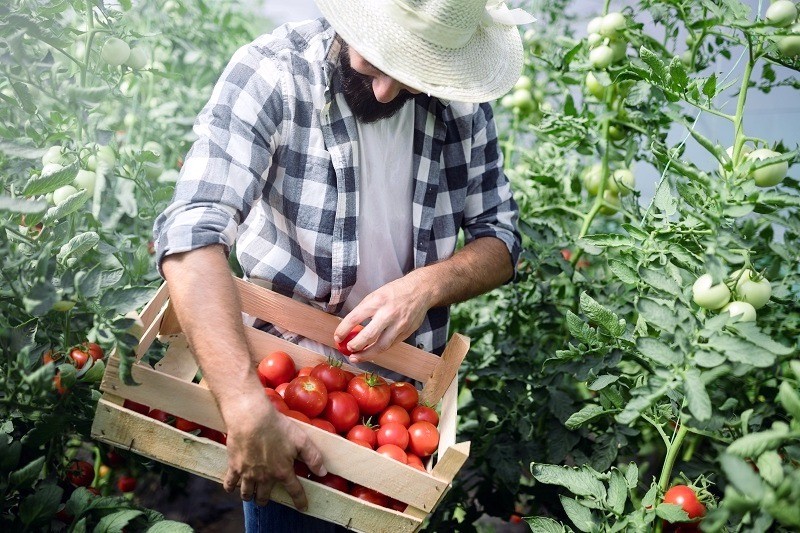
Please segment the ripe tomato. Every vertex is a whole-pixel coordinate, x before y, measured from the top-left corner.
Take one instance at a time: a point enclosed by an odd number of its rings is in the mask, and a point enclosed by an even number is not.
[[[299,411],[311,418],[315,417],[322,413],[328,401],[328,393],[323,382],[319,379],[310,375],[297,377],[291,381],[286,389],[284,398],[290,409]]]
[[[124,462],[124,458],[117,452],[113,448],[106,453],[106,462],[109,466],[114,467],[118,467]]]
[[[425,421],[429,422],[435,426],[438,426],[439,422],[439,416],[433,408],[423,405],[419,405],[413,409],[410,414],[412,423],[415,423],[421,421]]]
[[[117,487],[119,491],[125,493],[134,491],[137,483],[137,479],[132,476],[124,475],[119,477],[117,481]]]
[[[303,367],[297,372],[297,376],[294,377],[306,376],[311,375],[311,373],[314,367]]]
[[[148,416],[168,425],[174,425],[175,417],[172,415],[162,410],[152,409],[148,412]]]
[[[668,490],[664,496],[664,503],[679,505],[688,515],[690,519],[702,517],[706,514],[706,508],[704,504],[698,500],[696,493],[693,489],[685,485],[675,485]]]
[[[48,350],[44,352],[43,357],[43,363],[44,365],[55,362],[56,359],[54,359],[52,350]]]
[[[283,396],[279,394],[276,390],[269,388],[265,388],[265,393],[268,398],[272,404],[279,412],[284,413],[289,410],[289,408],[285,401]],[[282,384],[287,386],[289,384]]]
[[[360,324],[355,326],[342,342],[335,342],[336,349],[340,351],[343,355],[348,356],[353,353],[347,346],[350,341],[357,336],[359,332],[365,328]]]
[[[396,422],[390,422],[381,426],[377,431],[377,438],[378,446],[380,447],[386,444],[394,444],[404,451],[409,443],[409,433],[405,426]]]
[[[353,496],[373,504],[385,507],[388,506],[389,501],[388,497],[378,492],[360,485],[354,485],[350,493]]]
[[[291,381],[295,375],[296,369],[293,361],[289,355],[281,351],[274,351],[261,360],[258,366],[258,373],[263,385],[274,388],[282,383],[287,383]]]
[[[274,389],[283,399],[285,396],[285,391],[288,386],[288,383],[283,383],[279,385]]]
[[[389,498],[389,503],[388,501],[387,507],[396,511],[400,512],[404,512],[407,507],[407,504],[393,498]]]
[[[73,362],[76,369],[80,369],[86,364],[90,357],[87,353],[78,347],[76,347],[71,350],[69,355],[69,359]]]
[[[359,440],[363,441],[370,445],[370,447],[374,449],[377,445],[377,435],[374,429],[365,425],[361,424],[355,426],[348,431],[346,437],[347,439],[352,441]]]
[[[522,517],[518,514],[515,513],[511,515],[509,519],[509,522],[514,523],[521,523],[522,521]]]
[[[199,436],[217,442],[221,444],[226,445],[227,438],[226,434],[208,427],[202,427]]]
[[[347,390],[355,398],[362,413],[366,415],[373,415],[378,413],[388,406],[390,399],[390,391],[388,383],[381,377],[376,374],[369,373],[358,375],[349,382]]]
[[[85,461],[78,460],[74,460],[69,463],[66,472],[66,478],[69,482],[78,487],[88,487],[94,480],[95,475],[93,465]]]
[[[348,384],[355,376],[356,375],[352,372],[347,370],[343,370],[346,376]]]
[[[390,405],[397,405],[410,412],[418,403],[419,399],[419,395],[417,389],[411,383],[403,382],[395,382],[390,385]]]
[[[328,402],[323,412],[323,418],[332,423],[338,433],[346,433],[357,424],[360,415],[358,404],[354,397],[346,392],[338,391],[333,391],[328,396]]]
[[[311,375],[321,380],[325,385],[328,392],[339,391],[344,391],[349,383],[346,375],[341,367],[341,363],[337,360],[331,359],[327,362],[318,364],[311,370]]]
[[[191,421],[179,417],[175,417],[175,427],[180,430],[186,432],[190,433],[202,429],[201,425]]]
[[[90,342],[85,343],[85,350],[94,361],[102,360],[104,356],[104,350],[98,344]]]
[[[428,421],[419,421],[411,425],[408,430],[409,436],[409,448],[411,452],[422,457],[426,457],[431,455],[437,449],[439,441],[439,433],[436,427]]]
[[[374,447],[367,442],[363,440],[359,439],[348,439],[352,442],[360,446],[366,447],[370,449],[374,449]]]
[[[408,461],[406,452],[398,446],[393,444],[385,444],[378,447],[376,451],[380,454],[384,455],[400,462],[406,465]]]
[[[719,309],[726,305],[730,300],[731,295],[730,291],[725,283],[719,283],[713,286],[713,279],[711,274],[702,274],[694,283],[692,288],[693,300],[697,305],[706,309],[713,310]]]
[[[284,413],[284,415],[309,424],[311,423],[311,419],[306,415],[302,412],[291,409]]]
[[[421,458],[413,453],[407,453],[407,464],[412,467],[424,472],[427,472],[425,468],[424,464]]]
[[[333,424],[325,419],[319,418],[315,418],[311,420],[311,424],[319,428],[324,430],[335,434],[336,430]]]
[[[53,378],[53,385],[58,394],[63,396],[65,394],[69,391],[69,388],[62,384],[61,379],[61,374],[57,372]]]
[[[308,466],[304,463],[295,459],[294,464],[294,470],[297,477],[307,479],[311,477],[311,472]]]
[[[312,474],[310,479],[317,482],[340,491],[345,493],[349,493],[349,483],[346,479],[334,474],[329,473],[321,477]]]
[[[380,415],[378,423],[381,427],[391,422],[399,423],[400,424],[407,428],[410,426],[411,422],[408,411],[399,405],[389,405]]]
[[[149,407],[143,404],[125,399],[122,407],[144,415],[148,415],[150,411]]]

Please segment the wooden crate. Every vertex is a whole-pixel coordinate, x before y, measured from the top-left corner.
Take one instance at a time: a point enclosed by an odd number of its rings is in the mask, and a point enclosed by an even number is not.
[[[293,419],[320,449],[328,471],[408,504],[403,513],[369,503],[310,480],[299,479],[310,501],[306,513],[358,531],[371,532],[415,532],[444,496],[469,454],[470,442],[456,443],[456,423],[457,371],[469,347],[469,339],[455,333],[440,358],[402,342],[377,358],[376,363],[421,382],[420,401],[440,405],[440,442],[435,462],[430,460],[427,473],[414,469],[336,435]],[[225,427],[209,389],[192,382],[198,369],[170,303],[165,283],[140,315],[144,328],[136,353],[137,362],[132,369],[133,378],[139,385],[127,386],[118,377],[120,360],[116,352],[110,355],[101,388],[104,394],[99,401],[92,429],[92,438],[222,483],[227,467],[226,448],[221,444],[183,432],[156,420],[124,408],[123,401],[129,399],[223,432]],[[324,344],[331,345],[339,318],[251,283],[234,278],[244,312]],[[245,331],[255,366],[264,355],[275,350],[283,350],[292,356],[298,368],[326,361],[324,356],[247,325]],[[164,358],[153,367],[139,361],[157,338],[168,345]],[[292,498],[277,484],[271,495],[273,501],[292,506]],[[343,368],[358,372],[354,367],[344,363]]]

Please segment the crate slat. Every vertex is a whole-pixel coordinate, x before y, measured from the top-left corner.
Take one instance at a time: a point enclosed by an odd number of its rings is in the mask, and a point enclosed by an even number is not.
[[[170,342],[166,351],[162,359],[155,364],[155,369],[161,372],[189,382],[196,376],[199,367],[190,349],[188,342],[185,337],[182,335]]]
[[[470,347],[470,342],[468,338],[455,332],[446,346],[441,356],[441,360],[430,379],[425,383],[420,395],[420,402],[435,404],[439,402],[454,379]]]

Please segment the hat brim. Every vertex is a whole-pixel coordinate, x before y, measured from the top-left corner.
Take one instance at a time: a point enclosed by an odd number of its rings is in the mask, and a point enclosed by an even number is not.
[[[487,27],[480,26],[465,46],[455,49],[447,48],[430,43],[396,23],[369,0],[348,0],[346,10],[341,0],[316,0],[316,4],[326,19],[345,42],[381,71],[409,87],[438,98],[455,101],[479,103],[495,100],[508,92],[519,78],[523,65],[523,47],[518,27],[498,24]]]

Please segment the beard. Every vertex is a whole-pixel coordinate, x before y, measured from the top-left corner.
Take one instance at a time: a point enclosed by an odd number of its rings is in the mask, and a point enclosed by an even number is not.
[[[401,90],[399,94],[391,101],[387,103],[381,103],[375,97],[372,87],[372,77],[361,74],[351,67],[347,43],[343,43],[339,56],[339,72],[341,76],[343,94],[344,98],[355,118],[362,123],[372,123],[393,116],[403,107],[408,100],[412,99],[415,95],[405,90]]]

